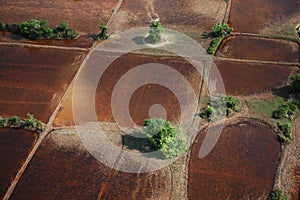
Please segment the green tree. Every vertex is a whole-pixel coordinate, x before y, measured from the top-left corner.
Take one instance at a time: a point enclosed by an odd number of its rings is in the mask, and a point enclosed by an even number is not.
[[[284,194],[282,190],[278,189],[275,189],[275,190],[271,192],[269,199],[270,200],[288,200],[288,197]]]
[[[226,23],[217,23],[212,29],[212,34],[211,32],[212,37],[223,37],[232,33],[233,29],[234,28],[232,28]]]
[[[291,78],[292,82],[292,85],[295,90],[299,91],[300,89],[300,73],[296,75]]]
[[[150,26],[149,35],[148,39],[149,38],[151,43],[157,43],[161,41],[162,26],[161,25],[160,21],[153,21]]]
[[[164,158],[173,158],[183,153],[187,150],[187,144],[186,140],[181,131],[181,130],[176,129],[170,122],[162,119],[156,118],[152,118],[154,119],[149,119],[145,120],[143,128],[144,133],[146,134],[148,138],[150,143],[154,150],[160,150]]]

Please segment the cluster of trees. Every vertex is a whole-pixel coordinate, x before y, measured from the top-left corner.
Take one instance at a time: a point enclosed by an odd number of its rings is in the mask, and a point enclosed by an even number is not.
[[[154,150],[160,150],[161,153],[163,158],[167,158],[168,159],[176,157],[187,151],[187,142],[185,137],[183,136],[182,131],[176,128],[168,121],[162,119],[156,118],[152,118],[154,119],[149,119],[145,120],[144,124],[143,129],[144,134],[146,134],[148,139],[151,146]]]
[[[227,23],[216,23],[216,24],[212,29],[211,33],[209,35],[214,39],[210,44],[210,46],[207,51],[210,54],[214,54],[218,47],[221,43],[222,39],[226,36],[231,34],[233,30]]]
[[[7,127],[14,128],[22,128],[33,131],[40,132],[41,132],[45,131],[46,127],[46,125],[40,121],[35,118],[34,115],[28,113],[27,116],[27,118],[24,118],[22,119],[17,116],[15,116],[8,118],[4,118],[0,117],[0,127],[7,128]]]
[[[278,138],[281,143],[289,144],[291,142],[292,138],[293,126],[293,122],[297,115],[299,111],[299,102],[300,82],[300,74],[297,74],[291,78],[292,82],[293,92],[294,90],[294,96],[297,98],[291,99],[290,99],[285,102],[280,106],[279,106],[277,110],[273,112],[273,118],[278,120],[277,126],[278,130]]]
[[[208,104],[206,108],[200,113],[200,117],[201,117],[210,121],[215,117],[219,115],[220,115],[224,116],[225,114],[228,118],[231,115],[235,112],[239,112],[241,110],[240,103],[239,99],[236,98],[232,96],[221,95],[215,100],[211,100]]]
[[[24,37],[31,40],[44,39],[72,39],[76,38],[79,34],[77,32],[70,28],[67,22],[63,22],[53,28],[50,27],[47,21],[41,20],[32,19],[32,20],[25,21],[19,24],[14,23],[12,24],[4,24],[0,21],[0,30],[5,30]]]

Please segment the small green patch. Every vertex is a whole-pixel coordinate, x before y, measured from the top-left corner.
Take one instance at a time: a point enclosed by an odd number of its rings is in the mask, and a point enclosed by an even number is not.
[[[0,116],[0,127],[5,128],[22,128],[33,131],[40,132],[44,132],[46,128],[46,125],[40,121],[35,118],[34,117],[33,115],[28,113],[27,116],[27,118],[20,119],[18,116],[14,116],[9,118],[1,118]]]
[[[149,35],[147,39],[148,40],[152,43],[157,43],[161,41],[162,26],[161,25],[160,21],[152,21],[152,23],[150,25]]]
[[[233,28],[232,28],[226,23],[216,23],[216,25],[212,28],[212,32],[211,33],[212,37],[216,38],[219,37],[223,37],[231,34],[233,30]]]
[[[209,54],[213,54],[211,55],[215,54],[215,53],[217,50],[222,41],[223,37],[220,37],[216,38],[211,42],[209,47],[207,51],[208,53]]]
[[[259,113],[261,113],[269,117],[272,117],[274,112],[283,104],[284,100],[285,99],[281,98],[277,97],[279,98],[265,99],[259,100],[250,102],[250,110]]]
[[[275,189],[275,190],[271,192],[269,197],[268,200],[288,200],[287,194],[286,196],[283,191],[279,189]]]
[[[206,108],[200,113],[200,117],[201,117],[210,121],[213,119],[218,117],[219,116],[223,116],[225,115],[227,117],[231,116],[234,112],[240,112],[242,108],[241,108],[239,99],[236,98],[232,96],[228,96],[223,95],[219,96],[216,100],[211,100],[208,104]]]
[[[108,34],[108,28],[106,24],[102,22],[101,22],[99,26],[100,32],[99,34],[94,34],[91,36],[93,39],[97,41],[98,40],[105,40],[109,38],[111,36],[109,35]]]

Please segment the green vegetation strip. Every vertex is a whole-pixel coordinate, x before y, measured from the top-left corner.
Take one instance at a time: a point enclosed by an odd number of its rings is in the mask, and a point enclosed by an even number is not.
[[[75,38],[80,34],[69,27],[68,22],[63,22],[59,25],[58,25],[53,28],[49,27],[49,25],[47,21],[41,20],[31,19],[33,20],[25,21],[19,24],[15,23],[11,24],[4,24],[0,21],[0,30],[8,31],[17,35],[20,35],[26,38],[31,40],[44,39],[73,39]]]
[[[0,127],[5,128],[23,128],[27,130],[34,131],[40,133],[45,131],[46,127],[46,125],[40,121],[33,117],[35,116],[31,114],[27,114],[27,118],[20,119],[18,116],[14,116],[9,118],[4,118],[0,117]]]

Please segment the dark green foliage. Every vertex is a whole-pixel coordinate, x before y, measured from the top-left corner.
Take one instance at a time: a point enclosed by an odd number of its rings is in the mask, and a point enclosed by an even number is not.
[[[24,37],[33,40],[48,38],[51,38],[52,36],[52,30],[49,26],[47,21],[41,21],[33,19],[33,20],[26,21],[21,23],[20,28],[20,34]]]
[[[275,190],[271,192],[270,197],[267,199],[272,200],[288,200],[288,197],[284,194],[282,190],[278,189],[275,189]]]
[[[200,117],[201,117],[208,120],[209,121],[211,121],[214,116],[219,115],[225,115],[228,117],[235,112],[239,112],[241,108],[240,108],[239,104],[240,102],[237,98],[230,96],[221,95],[218,99],[211,101],[210,101],[205,109],[201,114],[200,112]]]
[[[5,26],[5,30],[15,34],[20,34],[20,25],[15,23],[11,24],[6,24]]]
[[[221,37],[219,37],[215,39],[211,42],[209,47],[207,51],[209,54],[214,54],[218,48],[221,43],[223,38]]]
[[[47,21],[43,21],[33,19],[31,20],[22,22],[19,26],[19,24],[6,24],[5,26],[5,30],[11,32],[15,34],[18,34],[28,39],[34,40],[41,39],[53,39],[57,38],[66,39],[73,39],[77,37],[78,33],[69,27],[67,22],[63,22],[59,25],[54,28],[54,29],[50,28]]]
[[[5,24],[0,21],[0,31],[3,30],[5,30]]]
[[[78,33],[69,27],[68,22],[62,22],[60,25],[56,26],[53,30],[54,35],[53,36],[57,38],[73,39],[77,37],[78,35]]]
[[[157,43],[161,41],[161,37],[162,29],[161,23],[158,21],[153,21],[150,26],[149,34],[148,39],[149,39],[151,43]]]
[[[273,113],[273,117],[276,119],[284,119],[293,120],[295,116],[298,111],[297,102],[290,100],[279,107],[278,110],[274,111]]]
[[[108,34],[108,28],[106,24],[102,22],[102,24],[101,22],[99,26],[100,30],[100,32],[101,33],[92,35],[92,38],[95,40],[105,40],[109,38],[110,36]]]
[[[0,127],[5,127],[18,128],[22,128],[27,129],[33,131],[41,132],[45,131],[46,125],[40,121],[34,118],[35,117],[31,114],[27,114],[27,118],[22,119],[18,118],[20,117],[14,116],[10,118],[1,118],[0,116]]]
[[[152,118],[154,119],[149,119],[145,120],[143,128],[143,131],[147,136],[151,145],[154,150],[161,150],[161,152],[164,158],[172,158],[177,156],[183,153],[187,150],[187,143],[185,138],[182,134],[180,130],[176,129],[169,121],[162,120],[164,119]]]
[[[281,143],[289,143],[291,141],[292,137],[292,126],[290,122],[286,122],[288,123],[278,123],[278,128],[279,132],[278,134],[278,138]]]
[[[232,33],[233,29],[226,23],[217,23],[212,29],[212,34],[211,32],[212,37],[223,37]]]
[[[300,73],[296,75],[291,78],[292,82],[292,85],[295,90],[299,91],[300,89]]]

